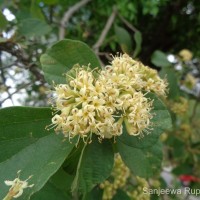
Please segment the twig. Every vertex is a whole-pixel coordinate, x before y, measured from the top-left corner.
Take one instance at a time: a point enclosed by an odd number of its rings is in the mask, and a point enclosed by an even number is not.
[[[187,147],[187,150],[192,154],[200,154],[200,150],[198,149],[193,149],[189,147]]]
[[[10,68],[13,66],[17,66],[18,64],[19,63],[15,62],[11,64],[3,67],[1,67],[1,69],[5,69]]]
[[[6,80],[4,73],[4,71],[2,67],[2,58],[1,57],[2,53],[0,51],[0,72],[2,73],[0,73],[2,80],[3,84],[5,84]]]
[[[124,18],[121,14],[117,13],[118,16],[123,23],[134,32],[140,31],[136,28]]]
[[[43,83],[45,83],[44,77],[42,73],[39,70],[39,69],[36,64],[32,63],[30,65],[30,57],[28,57],[18,45],[12,42],[6,42],[4,43],[0,43],[0,51],[4,51],[9,53],[17,58],[17,61],[16,61],[18,64],[21,63],[24,65],[23,67],[29,69],[36,78],[38,80],[42,82]],[[25,66],[28,66],[28,68],[26,67]]]
[[[66,25],[73,14],[77,11],[83,6],[89,2],[90,1],[92,0],[81,0],[81,1],[77,3],[70,8],[65,12],[63,17],[61,21],[61,25],[59,29],[59,37],[60,41],[62,39],[64,39],[65,35],[65,29]]]
[[[117,13],[117,10],[114,6],[113,11],[108,19],[104,28],[98,40],[93,46],[93,48],[96,54],[98,54],[100,46],[101,46],[105,38],[113,23]]]
[[[29,83],[24,85],[23,85],[17,89],[17,90],[12,93],[7,96],[9,97],[7,97],[0,102],[0,104],[4,103],[6,100],[11,99],[13,95],[17,93],[22,89],[27,87],[31,85],[33,83]]]
[[[5,84],[7,94],[8,94],[9,97],[10,93],[6,84],[6,78],[4,72],[4,67],[3,69],[2,65],[1,52],[0,54],[0,68],[1,76],[3,84],[4,86]],[[11,101],[13,104],[12,95],[10,99]],[[1,108],[2,104],[0,101],[0,106]]]
[[[33,63],[31,65],[30,63],[28,70],[29,68],[29,71],[33,73],[37,79],[38,80],[43,84],[45,83],[44,77],[42,73],[40,72],[38,67]]]
[[[112,61],[113,59],[110,53],[104,52],[98,52],[98,54],[96,55],[101,56],[105,56],[108,61]]]
[[[49,8],[49,22],[51,25],[53,21],[53,17],[54,7],[52,4]]]
[[[14,105],[14,102],[12,98],[12,94],[8,91],[10,90],[5,91],[7,92],[8,96],[10,96],[10,99],[13,105]],[[1,104],[2,106],[2,101]]]

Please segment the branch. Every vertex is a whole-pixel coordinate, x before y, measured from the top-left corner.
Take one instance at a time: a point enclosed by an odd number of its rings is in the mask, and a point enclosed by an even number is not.
[[[7,97],[1,101],[0,100],[0,105],[2,105],[2,103],[3,103],[7,100],[12,98],[13,95],[17,93],[22,89],[26,88],[32,84],[33,83],[30,83],[23,85],[18,88],[17,90],[12,93],[8,93],[8,97]]]
[[[121,15],[122,14],[117,13],[118,16],[123,23],[134,32],[137,32],[139,30],[136,28]]]
[[[6,80],[6,79],[3,68],[2,67],[2,62],[1,55],[1,51],[0,53],[0,73],[2,80],[3,84],[5,84]]]
[[[65,35],[65,28],[68,23],[69,20],[74,13],[79,10],[79,9],[90,1],[92,0],[81,0],[81,1],[77,3],[70,8],[65,12],[63,17],[61,21],[61,25],[59,31],[59,38],[60,40],[64,39]]]
[[[98,40],[93,46],[93,48],[96,54],[98,54],[100,46],[101,46],[105,38],[113,23],[117,13],[117,9],[114,7],[112,12],[106,23],[106,24]]]
[[[113,59],[113,58],[110,53],[104,52],[98,52],[99,53],[96,55],[100,56],[105,56],[105,57],[108,61],[112,61]]]
[[[193,148],[189,147],[186,149],[192,154],[200,154],[200,150],[198,149]]]
[[[35,76],[37,80],[41,81],[43,83],[45,82],[43,74],[40,72],[36,64],[32,63],[30,63],[31,61],[29,57],[23,52],[23,49],[22,49],[16,44],[12,42],[6,42],[4,43],[0,43],[0,51],[4,51],[9,53],[17,58],[17,61],[14,61],[18,63],[18,64],[21,63],[24,65],[24,68],[29,69],[30,72]]]
[[[3,67],[1,67],[1,69],[5,69],[10,68],[13,66],[18,66],[18,64],[19,63],[15,62],[11,64]]]
[[[32,63],[33,64],[30,64],[28,68],[31,73],[32,71],[32,73],[36,78],[38,80],[43,84],[45,83],[44,77],[42,73],[40,71],[36,64]]]

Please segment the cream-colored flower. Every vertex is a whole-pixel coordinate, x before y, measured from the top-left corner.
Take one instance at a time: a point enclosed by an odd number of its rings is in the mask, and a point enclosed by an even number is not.
[[[5,200],[9,199],[16,198],[20,197],[22,194],[24,189],[33,187],[34,185],[35,184],[28,185],[28,180],[33,176],[29,176],[28,179],[24,180],[24,181],[19,178],[20,171],[17,172],[18,175],[19,176],[12,181],[6,180],[5,183],[7,186],[11,186],[8,193],[4,199]]]

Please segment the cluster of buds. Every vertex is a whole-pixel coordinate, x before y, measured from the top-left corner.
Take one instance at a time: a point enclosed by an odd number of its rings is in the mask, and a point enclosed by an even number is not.
[[[176,114],[182,116],[180,115],[185,115],[185,114],[187,111],[189,106],[188,101],[187,99],[183,97],[179,97],[179,99],[175,101],[169,101],[169,104],[168,102],[171,111],[175,113]]]
[[[180,139],[183,141],[188,140],[194,138],[195,138],[195,128],[196,128],[194,124],[185,123],[181,123],[183,124],[180,124],[179,129],[175,132],[176,134],[179,138]]]
[[[132,175],[128,167],[126,167],[119,154],[115,154],[114,166],[111,175],[108,180],[107,180],[100,184],[100,188],[104,191],[103,192],[102,200],[109,200],[113,199],[113,198],[119,189],[124,191],[132,200],[150,200],[150,194],[148,194],[144,193],[143,188],[149,188],[149,185],[147,181],[143,178],[142,178]],[[131,187],[130,185],[131,182]]]
[[[117,190],[119,189],[123,189],[123,187],[127,184],[127,180],[130,175],[130,171],[129,168],[126,167],[121,158],[119,154],[116,154],[115,156],[115,160],[113,169],[111,175],[112,179],[111,181],[107,180],[100,184],[100,188],[103,189],[103,195],[102,199],[105,200],[109,200],[113,199],[114,195],[115,195]]]
[[[184,81],[183,80],[181,84],[187,88],[191,90],[195,88],[196,84],[198,83],[198,79],[193,76],[192,74],[188,73],[185,78]]]
[[[67,137],[72,138],[77,135],[83,139],[94,134],[98,135],[101,138],[109,138],[122,135],[122,123],[124,122],[128,135],[139,135],[148,130],[151,125],[150,121],[153,116],[151,112],[152,108],[152,101],[144,95],[151,91],[164,98],[167,85],[158,75],[156,71],[145,66],[141,63],[124,54],[118,57],[115,57],[109,66],[107,66],[101,71],[95,70],[91,71],[89,67],[81,66],[75,66],[71,71],[66,74],[66,84],[60,84],[55,86],[55,100],[54,107],[57,113],[52,119],[51,127],[55,127],[55,132],[62,132]]]
[[[136,177],[136,184],[134,189],[127,192],[129,196],[131,199],[132,200],[150,200],[150,194],[144,193],[143,189],[145,188],[149,188],[149,184],[148,183],[145,179],[140,177]]]

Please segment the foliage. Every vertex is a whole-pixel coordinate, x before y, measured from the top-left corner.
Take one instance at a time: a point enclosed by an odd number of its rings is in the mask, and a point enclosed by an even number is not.
[[[133,145],[134,148],[127,146],[125,138],[114,143],[113,139],[105,139],[100,143],[94,134],[91,143],[76,142],[76,138],[71,142],[63,140],[61,136],[55,135],[53,129],[47,134],[44,127],[50,123],[51,113],[49,108],[39,108],[17,107],[5,108],[1,110],[1,119],[0,119],[2,130],[1,134],[2,142],[2,148],[7,149],[7,153],[4,152],[1,165],[1,180],[5,180],[14,176],[18,170],[22,170],[23,178],[33,174],[31,182],[35,185],[27,190],[21,199],[28,199],[36,192],[40,190],[45,183],[48,184],[34,198],[38,195],[44,195],[44,191],[53,186],[48,180],[59,168],[66,173],[70,173],[67,169],[65,159],[68,159],[67,166],[72,165],[76,170],[73,176],[73,183],[69,182],[72,186],[72,196],[81,195],[85,196],[95,185],[102,182],[110,175],[113,165],[113,161],[114,155],[113,146],[115,146],[115,151],[119,152],[127,165],[136,175],[147,177],[151,176],[155,173],[155,169],[160,166],[161,158],[161,152],[160,145],[155,145],[147,142],[149,137],[155,137],[154,141],[158,141],[158,136],[161,134],[163,129],[170,125],[170,117],[165,107],[155,95],[150,98],[155,98],[153,113],[158,117],[164,116],[167,120],[157,126],[156,117],[153,122],[155,126],[147,138],[141,139],[140,145]],[[73,66],[76,62],[84,64],[90,61],[91,66],[99,65],[97,59],[85,44],[77,41],[66,40],[58,43],[49,50],[42,56],[42,60],[45,76],[49,81],[51,79],[59,83],[63,82],[62,76],[63,72],[71,69],[67,66]],[[57,68],[54,62],[60,62],[63,71],[57,72],[57,76],[51,72]],[[65,58],[65,49],[69,49],[71,53],[68,57],[67,61],[69,64],[63,66],[65,60],[62,61],[61,58]],[[69,156],[72,156],[78,150],[78,161],[70,163]],[[7,187],[2,183],[1,197],[3,198],[6,195]],[[63,196],[69,193],[65,190]],[[132,160],[126,159],[131,155]],[[138,166],[145,165],[143,169]],[[52,79],[52,73],[56,79]],[[89,60],[82,60],[87,57]],[[76,49],[76,45],[81,47]],[[78,146],[74,147],[75,142]],[[132,138],[137,136],[128,136]],[[53,61],[51,56],[48,55],[53,55]],[[33,164],[37,161],[37,165]],[[80,48],[83,50],[80,53]],[[23,131],[20,130],[23,126]],[[91,65],[93,61],[95,64]],[[63,198],[61,194],[60,199]]]

